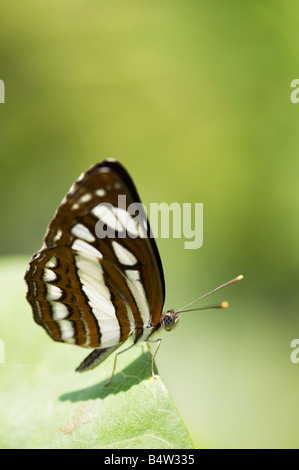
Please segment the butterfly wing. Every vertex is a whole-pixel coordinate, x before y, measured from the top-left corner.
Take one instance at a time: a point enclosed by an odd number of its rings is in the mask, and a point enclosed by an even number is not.
[[[28,288],[27,298],[32,307],[35,321],[44,328],[55,341],[73,343],[83,347],[98,348],[96,363],[100,362],[133,333],[136,340],[143,335],[143,330],[148,324],[159,325],[165,294],[163,270],[159,254],[143,207],[138,205],[142,216],[136,220],[130,211],[131,204],[140,203],[140,199],[131,178],[123,166],[113,160],[107,160],[94,166],[80,177],[70,190],[57,210],[46,234],[42,249],[32,257],[25,276]],[[100,238],[110,231],[109,237]]]

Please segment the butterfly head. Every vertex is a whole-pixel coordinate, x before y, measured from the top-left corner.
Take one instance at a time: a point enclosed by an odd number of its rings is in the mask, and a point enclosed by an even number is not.
[[[185,309],[188,307],[211,294],[221,289],[242,279],[243,279],[243,275],[240,275],[235,278],[225,283],[208,293],[200,297],[194,301],[190,303],[184,307],[176,311],[172,310],[168,310],[161,318],[160,322],[160,326],[164,327],[167,332],[174,328],[178,321],[180,313],[193,311],[196,310],[203,310],[213,308],[228,308],[228,301],[223,301],[219,303],[198,308],[194,309]]]
[[[179,318],[179,314],[173,310],[169,310],[162,316],[161,321],[161,326],[163,326],[167,332],[168,331],[169,331],[174,328],[174,327],[177,323]]]

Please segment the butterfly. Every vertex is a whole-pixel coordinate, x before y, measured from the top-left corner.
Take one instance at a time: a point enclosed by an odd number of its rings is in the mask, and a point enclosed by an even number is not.
[[[180,313],[197,301],[213,292],[244,277],[239,276],[199,298],[177,311],[172,310],[162,313],[165,296],[165,284],[162,264],[155,240],[135,186],[126,169],[116,160],[108,159],[94,165],[74,183],[58,208],[47,230],[42,248],[32,256],[25,275],[27,286],[27,299],[32,308],[35,322],[43,328],[53,340],[94,349],[75,370],[79,372],[90,370],[102,362],[130,337],[133,344],[119,352],[124,352],[140,341],[156,342],[157,346],[152,359],[152,374],[154,378],[154,360],[162,339],[152,339],[153,334],[162,327],[169,332],[177,324]],[[132,207],[138,207],[139,217],[133,217]],[[111,382],[116,366],[116,353],[112,373],[107,385]],[[206,307],[227,307],[227,302]]]

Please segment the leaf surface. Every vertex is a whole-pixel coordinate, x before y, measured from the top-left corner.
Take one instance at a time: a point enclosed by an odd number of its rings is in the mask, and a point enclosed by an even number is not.
[[[63,448],[146,449],[192,448],[192,443],[183,422],[160,377],[155,380],[151,379],[151,353],[145,343],[137,345],[118,357],[115,376],[108,387],[103,386],[112,373],[114,354],[102,364],[91,371],[79,374],[73,370],[90,351],[78,347],[53,342],[39,326],[34,323],[30,307],[25,298],[26,287],[23,279],[27,262],[23,257],[16,258],[5,258],[0,261],[0,280],[2,305],[0,315],[0,342],[2,349],[0,368],[1,397],[0,402],[0,448]]]

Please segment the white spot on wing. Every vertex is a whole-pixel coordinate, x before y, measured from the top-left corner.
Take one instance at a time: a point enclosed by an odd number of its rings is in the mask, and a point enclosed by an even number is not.
[[[83,195],[79,198],[79,203],[85,203],[92,199],[92,195],[88,193],[87,193]]]
[[[130,237],[135,238],[139,235],[138,229],[136,224],[133,219],[127,211],[121,208],[116,207],[115,206],[113,210],[115,215],[120,222],[123,228],[124,231],[125,229],[127,233]]]
[[[60,330],[61,337],[65,342],[74,343],[75,341],[75,337],[74,339],[75,333],[75,331],[71,321],[65,320],[59,320],[58,323]]]
[[[72,247],[73,250],[84,253],[88,255],[98,257],[96,258],[101,258],[103,257],[99,250],[98,250],[88,243],[82,240],[77,239],[73,244]]]
[[[66,305],[60,302],[50,302],[51,304],[53,314],[53,318],[54,320],[58,320],[65,319],[68,315],[69,313],[67,308]]]
[[[56,234],[54,238],[54,240],[55,242],[59,240],[60,239],[62,235],[62,231],[59,229]]]
[[[101,188],[97,190],[96,189],[95,193],[97,196],[104,197],[106,194],[106,190],[102,188]]]
[[[76,260],[77,268],[82,287],[92,311],[98,322],[102,336],[101,337],[101,347],[109,347],[118,343],[120,338],[120,332],[119,323],[116,317],[113,303],[111,302],[109,289],[105,285],[103,277],[103,271],[100,263],[92,258],[86,257],[83,255],[77,255]]]
[[[35,281],[32,281],[33,290],[33,294],[36,298],[37,292],[37,286]]]
[[[112,241],[112,245],[116,255],[121,264],[127,265],[131,265],[131,266],[137,263],[137,259],[136,258],[132,253],[117,242],[116,241]]]
[[[76,182],[74,183],[73,184],[69,190],[69,192],[67,193],[72,194],[75,192],[76,185]]]
[[[47,284],[47,300],[59,300],[61,297],[63,293],[62,291],[59,287],[49,284]]]
[[[82,224],[78,223],[79,224],[74,225],[71,229],[72,234],[88,242],[94,242],[95,240],[95,238],[88,228]]]
[[[111,229],[115,231],[120,229],[119,228],[119,223],[113,211],[113,207],[110,203],[108,207],[108,204],[103,203],[98,205],[92,209],[92,213],[100,220],[105,224]]]
[[[101,203],[92,209],[92,213],[103,223],[108,225],[107,226],[115,232],[116,231],[126,232],[131,238],[135,238],[140,235],[147,236],[143,234],[144,230],[143,231],[136,222],[126,210],[118,207],[114,207],[110,204],[106,203]]]
[[[130,327],[130,334],[134,332],[135,328],[135,321],[134,316],[130,307],[128,306],[130,305],[126,305],[127,313],[131,329]]]
[[[34,276],[35,275],[37,270],[37,266],[34,266],[32,269],[32,276]],[[28,266],[27,271],[29,271],[29,267]]]
[[[39,320],[43,321],[43,315],[41,309],[40,302],[36,300],[37,315],[39,319]]]
[[[150,314],[146,297],[144,289],[142,284],[140,280],[139,271],[129,269],[125,271],[125,273],[128,281],[129,287],[133,295],[145,325],[146,324],[149,324]]]
[[[55,268],[57,265],[57,258],[53,256],[53,257],[50,258],[45,265],[46,268]]]
[[[86,174],[86,172],[85,172],[81,173],[81,174],[78,179],[77,181],[80,182],[83,180]]]
[[[46,268],[44,268],[43,275],[43,281],[46,282],[50,282],[55,280],[56,278],[57,277],[55,272],[50,269]]]

